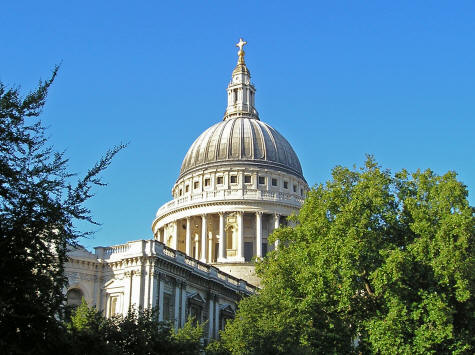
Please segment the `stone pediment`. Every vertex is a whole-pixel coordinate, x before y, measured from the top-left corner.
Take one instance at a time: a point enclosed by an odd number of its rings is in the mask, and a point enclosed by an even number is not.
[[[234,314],[234,310],[231,305],[227,304],[224,304],[219,306],[219,310],[224,313],[227,313]]]
[[[82,246],[80,245],[75,246],[69,245],[68,248],[67,252],[67,256],[72,259],[78,260],[93,261],[97,261],[97,259],[96,255],[90,252]]]
[[[187,296],[188,300],[194,303],[202,303],[202,304],[206,303],[205,299],[203,299],[201,295],[197,292],[192,292],[194,293],[187,293]]]
[[[123,284],[119,281],[121,280],[113,279],[111,279],[106,282],[105,283],[103,287],[104,290],[112,291],[112,290],[120,288],[123,288]]]

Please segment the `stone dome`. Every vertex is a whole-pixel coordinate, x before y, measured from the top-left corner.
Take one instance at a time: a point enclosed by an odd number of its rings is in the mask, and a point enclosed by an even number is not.
[[[301,165],[297,156],[290,144],[278,131],[260,120],[246,117],[233,117],[220,122],[205,130],[194,142],[189,149],[183,161],[180,173],[180,178],[187,174],[196,170],[215,166],[236,165],[242,166],[247,165],[284,171],[305,180],[303,176]]]
[[[227,107],[222,120],[205,130],[191,145],[182,163],[180,174],[171,191],[173,199],[160,207],[152,224],[152,229],[156,239],[177,251],[186,255],[180,256],[191,265],[196,258],[202,262],[198,264],[201,270],[206,270],[205,263],[210,263],[221,270],[259,286],[260,281],[254,271],[253,258],[261,258],[279,246],[279,241],[271,241],[270,236],[274,230],[282,225],[293,225],[287,217],[298,212],[309,189],[303,175],[299,159],[289,143],[278,131],[260,120],[255,104],[256,89],[250,80],[250,72],[245,64],[243,46],[247,43],[241,38],[238,44],[238,61],[227,87]]]

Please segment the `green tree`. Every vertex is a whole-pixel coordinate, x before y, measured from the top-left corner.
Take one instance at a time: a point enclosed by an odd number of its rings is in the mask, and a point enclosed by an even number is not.
[[[69,332],[67,337],[68,345],[68,352],[72,354],[89,354],[93,355],[124,354],[132,355],[139,354],[168,354],[199,355],[202,349],[203,326],[194,325],[190,319],[182,329],[175,331],[169,322],[157,322],[157,311],[148,309],[144,310],[131,309],[125,317],[119,316],[107,319],[97,309],[88,307],[84,299],[82,303],[74,312],[68,325]]]
[[[257,266],[264,288],[256,295],[241,301],[235,320],[229,324],[222,335],[223,346],[234,354],[287,353],[294,351],[302,353],[326,353],[437,354],[441,353],[470,354],[475,350],[475,217],[467,199],[468,191],[452,171],[440,177],[429,170],[409,174],[406,170],[393,175],[369,157],[362,169],[335,168],[332,173],[332,180],[317,186],[310,191],[297,218],[298,227],[278,229],[272,237],[281,241],[279,250],[271,253]]]
[[[194,320],[196,319],[190,317],[182,328],[180,328],[172,333],[172,338],[175,345],[175,353],[185,355],[200,354],[203,347],[202,341],[204,334],[204,328],[207,323],[200,324]]]
[[[0,288],[0,353],[44,353],[53,352],[62,333],[58,320],[62,313],[63,299],[62,291],[66,281],[63,272],[63,264],[66,259],[66,246],[84,234],[75,229],[75,221],[82,220],[94,223],[84,202],[92,196],[92,186],[102,184],[98,176],[110,163],[112,158],[123,146],[117,147],[108,152],[86,175],[75,183],[71,183],[72,176],[67,167],[67,160],[61,152],[56,152],[48,145],[45,129],[38,117],[45,103],[48,91],[59,69],[55,68],[49,80],[40,82],[37,89],[23,97],[18,88],[8,88],[0,82],[0,271],[1,277]]]
[[[68,332],[66,336],[67,353],[72,354],[99,354],[106,355],[119,353],[119,348],[115,343],[108,341],[112,338],[115,338],[115,333],[118,331],[112,319],[106,319],[102,314],[93,307],[89,307],[83,298],[82,303],[77,308],[73,310],[71,318],[67,326]]]

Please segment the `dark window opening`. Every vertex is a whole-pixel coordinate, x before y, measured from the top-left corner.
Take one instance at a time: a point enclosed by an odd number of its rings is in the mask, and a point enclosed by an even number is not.
[[[263,176],[259,176],[258,178],[258,182],[260,185],[264,185],[265,183],[265,177]]]
[[[267,249],[268,247],[267,243],[262,243],[262,256],[265,257],[267,253]]]
[[[237,176],[235,175],[231,175],[230,180],[230,182],[234,184],[237,183]]]
[[[163,299],[163,320],[168,321],[172,320],[174,318],[173,315],[173,303],[172,296],[168,294],[164,294]]]
[[[247,184],[251,183],[251,175],[245,175],[244,178],[244,182]]]
[[[202,321],[202,307],[198,306],[199,305],[192,304],[190,307],[189,316],[194,319],[195,324],[197,323],[201,323]]]
[[[276,178],[272,178],[272,186],[277,186],[277,179]]]
[[[253,242],[245,242],[244,245],[244,257],[246,262],[252,261],[251,260],[253,256]]]

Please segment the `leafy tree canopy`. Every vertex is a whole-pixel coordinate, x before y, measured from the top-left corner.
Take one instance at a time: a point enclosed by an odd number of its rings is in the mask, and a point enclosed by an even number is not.
[[[131,309],[125,317],[119,316],[107,319],[97,309],[88,307],[84,299],[82,304],[75,310],[68,325],[67,346],[67,354],[87,354],[95,355],[122,354],[132,355],[141,354],[169,354],[198,355],[202,350],[203,327],[199,325],[193,325],[193,320],[189,319],[183,328],[175,331],[169,322],[157,322],[157,311],[148,309],[144,310],[137,310]]]
[[[267,256],[257,267],[264,286],[260,293],[241,301],[235,320],[228,324],[222,335],[222,348],[234,354],[326,353],[437,354],[441,353],[470,354],[475,350],[475,217],[467,199],[468,191],[452,171],[440,176],[429,170],[410,173],[404,170],[394,175],[380,167],[372,157],[368,157],[363,168],[351,169],[338,166],[332,171],[332,180],[311,189],[297,218],[298,224],[295,228],[286,227],[277,230],[271,238],[280,240],[281,247]]]
[[[58,319],[62,316],[63,292],[66,281],[63,271],[63,264],[66,259],[66,247],[68,243],[74,244],[77,238],[85,235],[75,228],[75,223],[79,220],[94,222],[84,202],[93,195],[92,186],[103,185],[98,175],[110,164],[113,157],[123,146],[118,146],[110,151],[83,177],[72,183],[73,175],[68,171],[66,158],[63,153],[54,151],[48,144],[45,129],[38,117],[45,103],[48,91],[57,73],[56,66],[49,80],[39,83],[37,89],[23,97],[18,88],[8,88],[0,82],[0,281],[0,353],[49,353],[49,346],[56,347],[55,339],[62,334]]]

